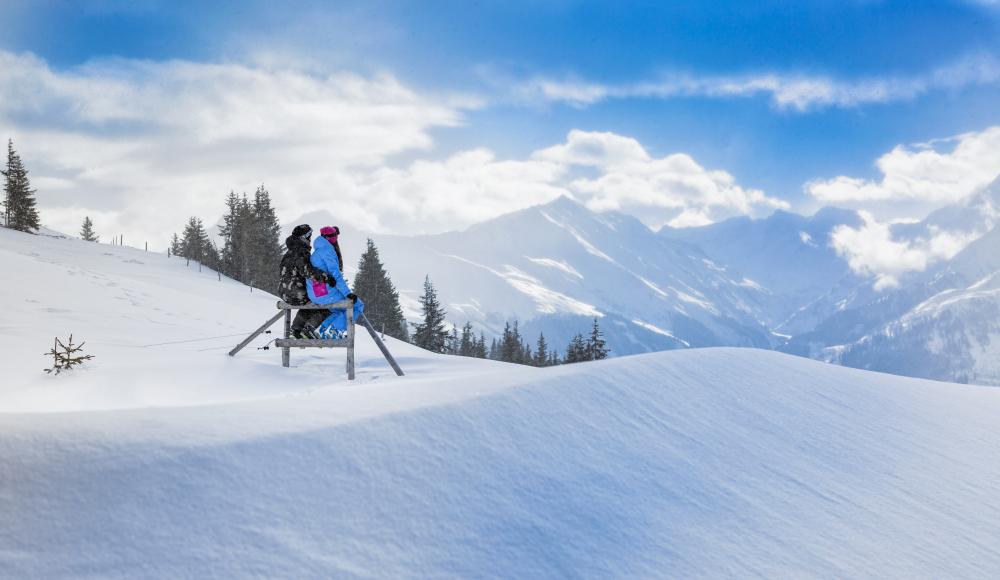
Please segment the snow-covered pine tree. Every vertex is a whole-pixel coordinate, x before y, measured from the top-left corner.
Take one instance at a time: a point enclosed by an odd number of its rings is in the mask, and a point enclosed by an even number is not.
[[[422,309],[422,323],[416,324],[412,343],[431,352],[441,353],[445,351],[446,341],[449,334],[444,325],[446,313],[438,300],[436,291],[428,275],[424,283],[424,293],[419,299]]]
[[[13,140],[9,138],[7,163],[4,169],[0,170],[5,179],[4,188],[4,225],[9,228],[25,232],[36,232],[40,226],[39,215],[36,207],[35,190],[31,189],[28,173],[20,157],[14,149]]]
[[[409,339],[407,324],[400,305],[398,292],[393,284],[380,259],[378,250],[371,238],[366,241],[366,248],[360,259],[352,290],[365,301],[365,316],[377,330],[383,329],[386,334],[395,338],[406,341]]]
[[[80,236],[82,240],[90,242],[99,242],[99,237],[94,230],[92,219],[86,216],[81,227]]]
[[[492,360],[499,360],[500,352],[498,345],[497,339],[494,337],[488,352],[488,358]]]
[[[597,360],[606,359],[610,351],[606,346],[606,342],[603,337],[603,333],[600,329],[597,318],[594,318],[591,332],[586,343],[586,360]]]
[[[549,359],[550,357],[548,347],[543,334],[541,332],[537,341],[535,352],[533,359],[534,366],[541,367],[549,366]]]
[[[251,280],[254,286],[272,293],[277,293],[280,275],[280,264],[283,254],[283,246],[281,238],[281,227],[267,190],[263,184],[257,188],[252,205],[252,227],[250,237],[250,253],[249,262],[251,266]]]

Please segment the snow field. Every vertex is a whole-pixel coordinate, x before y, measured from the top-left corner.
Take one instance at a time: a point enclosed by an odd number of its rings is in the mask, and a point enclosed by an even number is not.
[[[360,341],[358,382],[344,381],[343,353],[293,351],[292,369],[281,369],[278,351],[248,351],[231,360],[225,353],[239,337],[139,349],[135,345],[238,333],[256,326],[274,312],[273,299],[185,267],[183,261],[147,257],[134,250],[0,232],[0,266],[38,284],[0,287],[5,303],[24,305],[0,318],[4,355],[0,410],[0,576],[13,578],[392,577],[807,577],[990,578],[1000,570],[1000,391],[858,371],[766,351],[727,348],[682,350],[546,369],[431,355],[397,342],[389,343],[408,376],[395,377],[368,340]],[[40,372],[49,340],[72,329],[100,357],[78,373],[52,378]]]

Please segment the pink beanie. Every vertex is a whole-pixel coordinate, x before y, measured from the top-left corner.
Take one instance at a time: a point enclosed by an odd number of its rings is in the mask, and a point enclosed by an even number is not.
[[[339,228],[332,226],[326,226],[321,228],[320,233],[323,236],[334,236],[335,239],[339,234]]]

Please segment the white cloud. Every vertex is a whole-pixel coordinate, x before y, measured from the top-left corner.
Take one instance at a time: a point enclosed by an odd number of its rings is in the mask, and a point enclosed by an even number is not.
[[[319,209],[330,210],[341,221],[364,229],[402,233],[432,233],[457,228],[569,194],[599,211],[618,210],[633,213],[650,226],[699,224],[788,205],[758,190],[741,187],[727,171],[706,169],[683,152],[656,159],[635,139],[609,133],[571,131],[564,143],[541,149],[522,159],[499,159],[485,148],[457,152],[443,159],[420,159],[401,166],[392,164],[393,155],[429,153],[434,144],[430,130],[462,124],[462,110],[480,104],[461,95],[430,96],[419,94],[387,74],[365,77],[347,72],[327,74],[274,65],[221,64],[104,60],[59,72],[35,56],[0,53],[0,136],[13,136],[33,176],[45,225],[73,233],[88,213],[105,238],[123,233],[127,239],[159,246],[193,214],[211,223],[221,214],[223,197],[232,189],[251,192],[262,182],[270,188],[280,215],[287,219]]]
[[[561,164],[534,160],[497,160],[491,150],[477,149],[455,154],[442,161],[419,160],[403,169],[383,168],[363,176],[357,186],[366,193],[378,222],[370,225],[375,229],[394,231],[438,231],[465,226],[518,209],[547,202],[569,192],[560,182],[565,170]]]
[[[894,238],[890,224],[877,221],[869,212],[860,211],[864,223],[859,229],[844,225],[836,227],[831,234],[831,245],[839,255],[845,258],[856,273],[874,277],[876,290],[898,286],[900,276],[909,272],[922,271],[936,261],[950,259],[970,242],[977,238],[979,234],[968,232],[945,231],[934,227],[929,228],[927,236],[909,240]]]
[[[559,102],[582,108],[606,100],[637,98],[666,99],[685,97],[730,98],[748,98],[762,95],[769,96],[776,107],[802,112],[825,107],[854,107],[867,104],[909,100],[931,91],[953,89],[971,85],[1000,83],[1000,64],[990,56],[974,55],[959,60],[949,65],[923,74],[905,77],[875,77],[852,80],[802,74],[777,73],[707,76],[675,74],[648,81],[621,85],[611,85],[571,78],[562,80],[543,77],[512,83],[498,83],[512,86],[511,97],[520,102]]]
[[[950,139],[911,146],[898,146],[878,159],[877,166],[883,177],[877,181],[841,176],[826,180],[818,180],[806,184],[806,190],[821,203],[853,207],[866,207],[874,204],[904,202],[925,211],[962,200],[990,183],[1000,175],[1000,125],[979,132],[969,133]],[[953,144],[950,150],[940,151],[936,148],[945,143]]]
[[[582,166],[598,169],[597,177],[581,177],[571,181],[567,186],[592,209],[599,211],[623,211],[637,216],[649,226],[656,228],[666,224],[677,227],[702,225],[737,215],[750,215],[790,206],[784,201],[766,196],[762,191],[739,186],[732,175],[724,171],[705,169],[687,154],[678,153],[655,159],[634,139],[610,133],[574,131],[569,134],[565,143],[535,152],[533,159],[551,161],[571,166]]]
[[[93,62],[65,71],[55,71],[37,57],[0,52],[0,135],[13,136],[38,186],[43,219],[51,227],[75,232],[83,216],[67,210],[74,207],[101,216],[119,216],[105,227],[134,240],[162,241],[190,215],[218,216],[224,194],[231,189],[252,191],[261,181],[269,185],[284,216],[324,207],[363,221],[368,203],[354,173],[383,166],[388,155],[432,147],[431,128],[456,126],[462,122],[461,110],[416,93],[386,74],[368,78],[345,72],[327,75],[233,64],[115,60]]]

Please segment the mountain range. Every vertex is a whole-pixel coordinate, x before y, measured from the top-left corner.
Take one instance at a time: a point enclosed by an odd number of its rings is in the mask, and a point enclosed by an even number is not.
[[[424,278],[429,275],[448,311],[448,321],[460,326],[468,322],[488,336],[499,334],[507,322],[518,321],[520,331],[530,339],[543,332],[549,344],[560,349],[578,332],[587,332],[592,319],[598,319],[614,355],[706,346],[737,346],[773,349],[856,367],[938,379],[1000,384],[1000,373],[992,363],[1000,300],[1000,258],[995,257],[1000,180],[964,202],[935,212],[921,222],[892,225],[893,237],[918,241],[942,231],[974,232],[981,237],[952,258],[902,276],[895,288],[876,288],[873,277],[856,272],[829,241],[837,227],[863,228],[866,219],[855,211],[825,207],[810,217],[779,211],[763,219],[740,217],[697,228],[650,230],[636,218],[616,212],[597,213],[566,197],[489,220],[460,231],[432,235],[402,236],[363,233],[322,210],[286,224],[286,231],[298,223],[340,225],[348,277],[357,261],[366,237],[372,237],[400,294],[406,316],[416,320]]]

